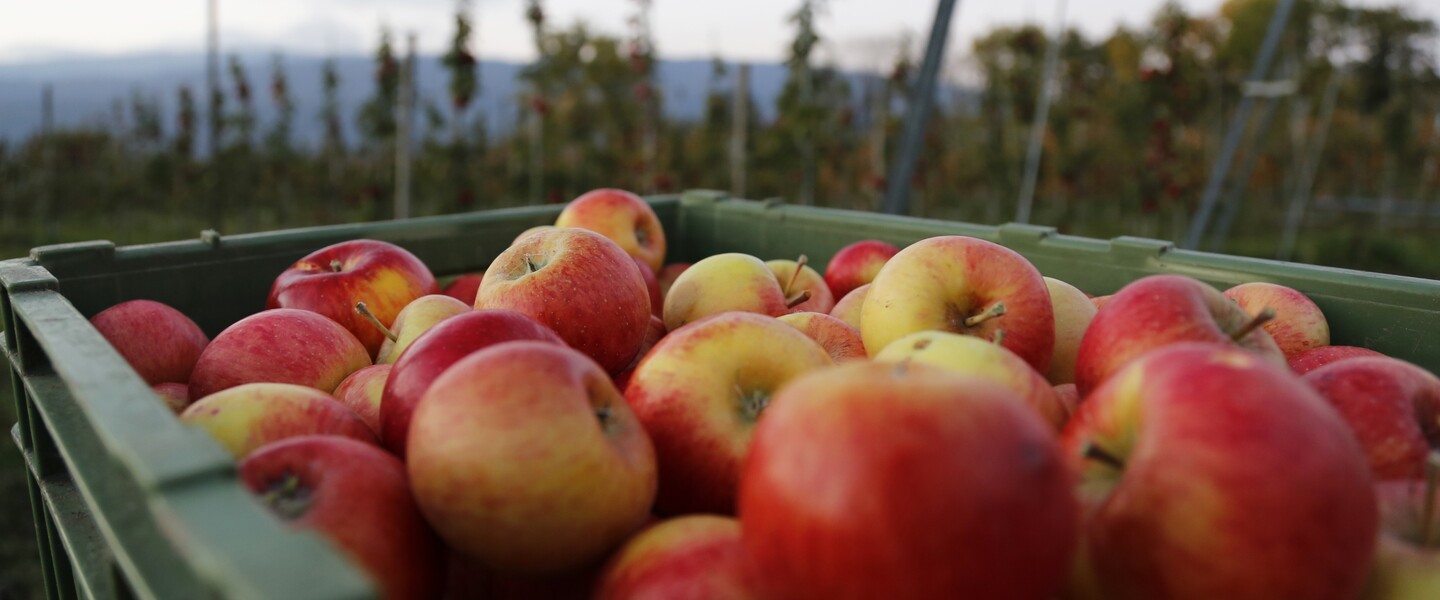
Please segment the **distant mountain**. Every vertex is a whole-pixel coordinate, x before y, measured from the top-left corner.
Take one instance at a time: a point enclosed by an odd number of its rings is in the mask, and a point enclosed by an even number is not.
[[[138,55],[83,57],[23,64],[0,64],[0,139],[19,141],[40,130],[42,88],[47,82],[53,86],[55,127],[112,124],[116,111],[128,122],[129,99],[133,93],[160,100],[167,136],[175,128],[179,86],[190,85],[203,119],[204,55],[142,54]],[[700,116],[711,82],[712,63],[708,60],[661,61],[657,71],[668,117],[692,121]],[[322,97],[322,56],[286,55],[282,58],[296,107],[295,134],[298,144],[315,145],[323,134],[320,112]],[[509,132],[516,121],[520,63],[485,61],[480,64],[481,94],[470,110],[485,115],[488,130],[498,133]],[[343,56],[335,58],[341,81],[339,93],[349,140],[357,139],[354,115],[373,90],[373,62],[366,56]],[[774,117],[774,103],[787,78],[783,64],[754,64],[751,68],[751,92],[759,109],[759,118],[768,121]],[[272,56],[264,54],[241,55],[249,76],[261,128],[276,116],[268,95]],[[417,56],[417,81],[422,107],[427,100],[447,112],[447,75],[436,56]],[[873,76],[850,74],[857,97]],[[229,95],[228,57],[222,57],[222,82]],[[958,91],[947,90],[942,98]]]

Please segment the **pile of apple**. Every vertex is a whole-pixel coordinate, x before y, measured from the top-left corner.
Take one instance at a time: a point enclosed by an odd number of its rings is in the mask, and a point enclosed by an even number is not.
[[[211,341],[182,313],[154,301],[128,301],[94,316],[92,323],[187,423],[202,427],[238,458],[243,483],[280,517],[326,536],[370,574],[385,597],[813,598],[1440,599],[1440,379],[1417,366],[1361,348],[1330,346],[1328,326],[1318,306],[1292,288],[1253,282],[1222,292],[1189,277],[1151,275],[1101,299],[1041,274],[1021,256],[997,244],[960,236],[933,237],[901,249],[876,241],[859,241],[836,254],[821,273],[799,260],[720,254],[691,264],[665,264],[665,233],[649,205],[626,191],[597,189],[568,204],[554,225],[527,230],[480,275],[462,276],[441,294],[433,275],[415,255],[388,243],[359,239],[318,250],[277,275],[265,310],[234,323]]]

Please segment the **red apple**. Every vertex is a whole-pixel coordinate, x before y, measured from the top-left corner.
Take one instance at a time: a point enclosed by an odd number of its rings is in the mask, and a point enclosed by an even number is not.
[[[558,227],[577,227],[596,232],[618,244],[626,253],[644,262],[654,271],[658,271],[663,267],[666,248],[665,235],[659,219],[648,203],[635,194],[620,189],[597,189],[584,194],[569,203],[562,211],[554,224]]]
[[[742,312],[727,312],[703,319],[666,335],[640,363],[625,391],[625,398],[654,442],[657,455],[660,484],[655,506],[658,515],[675,515],[696,512],[733,514],[740,465],[756,423],[773,404],[771,396],[787,382],[806,372],[833,364],[823,347],[800,331],[771,317]]]
[[[1005,247],[984,240],[962,236],[938,236],[912,244],[891,258],[876,276],[865,299],[860,330],[868,352],[873,355],[900,337],[920,331],[936,330],[993,340],[1015,353],[1042,374],[1049,366],[1054,349],[1055,327],[1053,308],[1043,277],[1025,258]]]
[[[875,240],[862,240],[845,246],[834,255],[826,266],[824,278],[835,298],[842,298],[856,288],[870,283],[889,259],[899,252],[898,248],[886,242]]]
[[[372,314],[385,326],[390,326],[402,308],[418,297],[439,292],[436,281],[425,264],[404,248],[379,240],[352,240],[325,247],[304,257],[283,271],[274,282],[267,300],[267,308],[290,308],[308,310],[325,316],[342,325],[358,338],[373,359],[385,338],[384,333],[355,311],[357,303],[364,302]]]
[[[483,279],[483,273],[473,273],[458,276],[442,289],[441,293],[456,299],[464,303],[468,306],[473,306],[478,289]]]
[[[859,331],[861,327],[862,310],[871,285],[867,283],[854,289],[839,300],[829,314],[839,319]]]
[[[231,388],[206,396],[188,406],[180,416],[182,422],[203,428],[222,446],[238,458],[246,456],[254,450],[277,440],[305,435],[318,434],[342,436],[373,444],[379,443],[372,431],[359,416],[326,393],[299,385],[279,383],[252,383]]]
[[[1273,310],[1276,316],[1263,325],[1287,359],[1291,358],[1310,349],[1329,345],[1330,335],[1328,323],[1318,306],[1304,294],[1290,287],[1263,282],[1253,282],[1235,286],[1224,292],[1225,296],[1233,300],[1249,314],[1256,315],[1266,308]]]
[[[498,343],[519,340],[545,341],[563,345],[562,340],[552,331],[527,316],[508,310],[476,310],[444,320],[419,337],[395,364],[385,384],[380,405],[380,436],[387,448],[403,459],[405,455],[413,412],[428,388],[438,376],[459,360],[476,351]]]
[[[651,311],[652,315],[658,317],[662,315],[664,297],[661,291],[658,281],[654,272],[649,266],[639,259],[634,259],[636,265],[642,277],[648,293]]]
[[[755,596],[744,578],[741,559],[741,533],[739,523],[733,518],[710,515],[692,515],[664,521],[645,530],[626,543],[612,558],[601,577],[593,597],[597,600],[615,600],[645,598],[677,600],[749,600]]]
[[[150,386],[166,383],[188,383],[194,366],[209,340],[200,328],[184,314],[165,304],[149,300],[130,300],[110,307],[90,319],[91,324]]]
[[[152,389],[166,404],[177,416],[187,407],[190,402],[188,385],[181,383],[162,383],[152,385]]]
[[[1074,546],[1078,514],[1072,480],[1049,427],[1011,393],[985,382],[922,364],[895,365],[857,362],[813,373],[781,388],[766,418],[758,425],[741,480],[739,505],[744,561],[761,598],[933,598],[1038,599],[1051,597],[1064,581]]]
[[[1309,372],[1337,361],[1358,357],[1384,357],[1384,354],[1364,348],[1351,346],[1324,346],[1311,349],[1289,358],[1288,363],[1292,371],[1299,375],[1303,375]]]
[[[866,359],[867,356],[863,342],[857,330],[839,319],[826,314],[815,312],[798,312],[778,317],[779,321],[795,327],[820,344],[835,362]]]
[[[1133,282],[1115,294],[1113,299],[1097,312],[1082,339],[1077,357],[1075,382],[1082,397],[1087,396],[1107,378],[1140,355],[1167,345],[1184,342],[1207,342],[1239,346],[1278,364],[1283,364],[1283,356],[1273,340],[1260,326],[1265,321],[1251,316],[1213,287],[1189,277],[1172,275],[1152,275]]]
[[[647,330],[647,334],[640,350],[631,364],[623,371],[614,377],[614,381],[618,390],[623,393],[627,387],[636,367],[656,344],[668,334],[663,322],[658,317],[652,316]]]
[[[1376,489],[1380,510],[1382,528],[1372,572],[1361,600],[1432,600],[1440,597],[1440,492],[1436,491],[1440,475],[1440,454],[1432,454],[1428,476],[1423,480],[1388,481],[1377,484]]]
[[[327,393],[331,392],[351,373],[371,364],[370,356],[355,336],[332,320],[310,311],[291,309],[271,309],[242,319],[221,332],[204,350],[197,361],[189,383],[191,400],[197,400],[219,391],[247,383],[263,382],[296,384],[311,387]]]
[[[598,364],[576,351],[547,342],[512,342],[491,347],[462,359],[437,378],[415,410],[407,451],[407,464],[417,502],[431,524],[451,547],[499,571],[537,574],[565,572],[602,559],[647,520],[656,490],[655,456],[646,433]]]
[[[239,475],[245,486],[291,527],[317,531],[338,546],[343,553],[357,562],[374,580],[383,598],[437,598],[443,581],[444,549],[415,506],[402,462],[373,445],[333,436],[304,436],[279,441],[260,448],[239,464]]]
[[[1410,363],[1386,357],[1356,357],[1331,364],[1307,373],[1304,380],[1330,402],[1350,426],[1367,455],[1372,472],[1379,479],[1417,478],[1422,476],[1427,455],[1433,450],[1440,449],[1440,378]]]
[[[1183,343],[1150,352],[1128,364],[1085,399],[1061,440],[1081,477],[1080,490],[1086,513],[1077,582],[1087,582],[1073,593],[1086,597],[1129,599],[1354,599],[1368,571],[1377,529],[1375,501],[1365,457],[1341,418],[1319,396],[1281,366],[1232,344]],[[1101,314],[1124,303],[1123,292]]]
[[[389,364],[377,364],[360,369],[350,375],[336,388],[333,394],[338,401],[356,413],[377,436],[381,434],[380,419],[380,408],[385,386],[393,367]]]
[[[632,259],[615,243],[596,233],[582,229],[561,227],[535,233],[521,240],[501,254],[490,266],[477,296],[476,308],[497,308],[515,310],[550,328],[569,345],[591,357],[610,373],[617,373],[630,364],[643,341],[651,314],[647,288]]]
[[[692,265],[692,263],[684,262],[682,263],[673,263],[667,264],[656,274],[659,285],[660,285],[662,298],[667,295],[672,284],[679,276],[682,273]]]

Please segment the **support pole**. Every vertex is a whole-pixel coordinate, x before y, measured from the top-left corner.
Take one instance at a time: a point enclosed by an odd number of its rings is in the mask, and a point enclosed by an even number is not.
[[[748,130],[749,86],[750,66],[745,63],[739,63],[736,69],[736,77],[732,90],[732,128],[729,145],[731,193],[736,197],[745,197],[746,185],[747,145]]]
[[[1345,71],[1336,68],[1327,82],[1322,99],[1317,131],[1304,167],[1294,189],[1288,206],[1281,240],[1276,256],[1278,260],[1288,260],[1292,258],[1302,217],[1310,197],[1317,174],[1334,112],[1337,104],[1340,84],[1345,76]]]
[[[1066,0],[1058,0],[1055,32],[1048,45],[1042,69],[1042,80],[1041,91],[1036,100],[1036,106],[1027,149],[1025,171],[1018,199],[1015,221],[1019,223],[1029,223],[1039,171],[1044,136],[1047,126],[1049,110],[1054,92],[1056,71],[1058,66],[1058,55],[1065,29],[1066,15]]]
[[[1223,184],[1227,177],[1254,105],[1254,96],[1245,95],[1241,100],[1227,130],[1220,153],[1214,164],[1195,215],[1191,221],[1188,233],[1181,247],[1189,250],[1197,248],[1208,226]],[[1247,82],[1258,83],[1265,80],[1295,0],[1280,0],[1268,26],[1259,54],[1247,78]]]
[[[933,101],[938,73],[942,60],[954,9],[958,0],[938,0],[936,14],[929,37],[918,81],[912,93],[899,147],[887,177],[887,192],[882,211],[891,214],[903,214],[908,212],[910,185],[923,140],[925,127]]]
[[[408,219],[411,211],[411,155],[415,86],[416,36],[412,31],[407,38],[407,47],[405,59],[401,64],[399,86],[396,110],[396,148],[394,214],[395,219]]]

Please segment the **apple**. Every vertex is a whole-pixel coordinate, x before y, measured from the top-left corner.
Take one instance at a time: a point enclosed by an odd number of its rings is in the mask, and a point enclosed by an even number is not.
[[[864,303],[868,295],[870,284],[867,283],[854,289],[839,300],[829,314],[848,324],[859,332],[861,328],[861,320]]]
[[[1078,514],[1072,479],[1050,428],[1009,391],[987,382],[923,364],[856,362],[809,374],[780,389],[766,418],[758,424],[741,479],[739,510],[744,565],[761,598],[935,598],[1036,599],[1052,597],[1064,581],[1075,543]]]
[[[1367,455],[1371,469],[1377,479],[1417,478],[1422,476],[1426,458],[1431,451],[1440,448],[1440,378],[1410,363],[1387,357],[1357,357],[1333,363],[1309,372],[1302,378],[1332,405],[1347,422]]]
[[[573,200],[562,211],[554,224],[558,227],[576,227],[594,231],[615,242],[627,253],[645,263],[655,272],[662,268],[666,251],[666,239],[661,223],[650,205],[638,196],[628,191],[607,188],[590,191]]]
[[[442,372],[472,352],[503,342],[522,340],[544,341],[563,345],[563,341],[550,329],[515,311],[492,309],[471,311],[440,322],[418,338],[395,363],[385,384],[380,405],[380,436],[389,451],[404,459],[413,412],[428,388]]]
[[[1112,295],[1094,296],[1090,298],[1092,305],[1098,310],[1108,303],[1113,297],[1113,293]]]
[[[646,285],[631,259],[622,248],[603,236],[583,229],[560,227],[531,234],[500,254],[490,266],[477,296],[476,308],[515,310],[550,328],[572,347],[588,355],[610,373],[617,373],[630,364],[643,341],[651,313]]]
[[[473,306],[478,289],[483,279],[483,273],[472,273],[458,276],[441,290],[441,293],[461,301],[467,306]]]
[[[1264,282],[1252,282],[1235,286],[1225,291],[1224,295],[1234,301],[1249,314],[1256,315],[1267,307],[1273,310],[1276,316],[1262,325],[1264,330],[1271,335],[1287,360],[1310,349],[1329,345],[1330,335],[1328,323],[1318,306],[1304,294],[1290,287]]]
[[[720,313],[735,311],[749,312],[774,317],[789,313],[791,309],[776,277],[766,264],[753,256],[737,253],[723,253],[708,257],[697,262],[678,277],[666,295],[662,317],[668,330],[674,332],[689,323]],[[797,303],[806,299],[797,295],[794,299]]]
[[[239,465],[239,476],[246,488],[293,528],[316,531],[327,538],[371,576],[383,598],[436,598],[443,582],[444,549],[419,512],[411,495],[404,466],[399,460],[373,445],[335,436],[317,435],[289,438],[266,445],[245,458]]]
[[[327,393],[305,386],[283,383],[250,383],[220,391],[202,398],[188,406],[180,416],[182,422],[203,428],[223,447],[239,458],[271,442],[296,436],[318,434],[342,436],[373,444],[378,443],[373,433],[360,417]]]
[[[612,557],[601,576],[593,597],[597,600],[616,600],[642,598],[670,599],[748,600],[754,597],[742,570],[740,525],[735,519],[716,515],[690,515],[664,521],[645,530],[630,540]]]
[[[937,331],[922,331],[897,339],[874,356],[875,361],[885,363],[915,362],[928,364],[990,382],[1013,393],[1016,398],[1033,409],[1053,429],[1058,431],[1068,419],[1070,414],[1062,400],[1053,387],[1023,359],[1000,345],[971,336]]]
[[[190,402],[188,385],[181,383],[161,383],[152,385],[152,389],[176,415],[180,414]]]
[[[351,374],[335,389],[333,395],[342,404],[354,411],[377,436],[381,434],[380,413],[383,391],[393,366],[389,364],[378,364],[365,367]]]
[[[384,334],[355,311],[356,304],[362,301],[382,324],[390,326],[402,308],[415,299],[439,291],[434,277],[422,261],[404,248],[383,241],[363,239],[333,244],[307,255],[283,271],[273,283],[266,305],[268,309],[287,308],[307,310],[323,315],[342,325],[358,338],[373,359],[384,340]]]
[[[639,352],[628,367],[613,378],[618,390],[623,393],[627,387],[636,367],[656,344],[668,333],[662,320],[653,315],[647,328],[647,334]]]
[[[1284,364],[1284,358],[1273,339],[1260,327],[1273,313],[1251,316],[1213,287],[1189,277],[1172,275],[1152,275],[1133,282],[1115,294],[1113,299],[1098,311],[1084,335],[1077,357],[1075,382],[1082,397],[1087,396],[1106,379],[1132,360],[1154,349],[1181,342],[1210,342],[1241,347],[1277,364]]]
[[[435,325],[448,318],[471,311],[473,305],[464,303],[457,299],[444,294],[433,294],[418,298],[403,308],[394,320],[392,325],[386,328],[386,340],[379,349],[376,360],[376,364],[393,364],[415,339]]]
[[[834,255],[826,266],[824,278],[835,298],[842,298],[856,288],[870,283],[885,263],[900,250],[893,245],[879,240],[862,240],[843,247]]]
[[[209,341],[199,326],[181,312],[165,304],[149,300],[130,300],[112,306],[91,317],[90,323],[150,386],[166,383],[188,383],[197,360]]]
[[[1085,332],[1098,310],[1084,293],[1068,283],[1049,277],[1044,278],[1051,300],[1055,318],[1055,346],[1050,365],[1044,374],[1049,382],[1056,385],[1075,382],[1075,368],[1079,347]]]
[[[826,314],[815,312],[797,312],[779,317],[778,320],[798,329],[822,346],[833,361],[864,360],[867,356],[864,345],[859,333],[855,328],[836,318]]]
[[[797,260],[770,260],[765,263],[780,284],[782,293],[787,298],[793,298],[799,294],[807,293],[809,297],[799,302],[790,304],[789,308],[790,312],[812,312],[827,313],[834,308],[835,300],[826,282],[820,274],[806,264],[808,259],[803,255]]]
[[[1149,352],[1126,365],[1086,398],[1062,435],[1062,444],[1081,479],[1079,487],[1085,515],[1078,581],[1091,584],[1090,597],[1126,599],[1354,599],[1369,568],[1377,530],[1376,504],[1364,455],[1342,419],[1320,396],[1280,365],[1229,343],[1181,343]],[[1126,302],[1124,291],[1100,315]]]
[[[604,371],[587,356],[558,344],[526,341],[498,344],[462,359],[437,378],[414,411],[406,461],[417,502],[430,523],[451,547],[499,571],[538,574],[563,572],[600,560],[646,521],[656,493],[655,455],[646,433]]]
[[[206,347],[197,361],[189,382],[190,398],[196,400],[219,391],[247,383],[263,382],[299,384],[330,393],[352,372],[371,364],[370,355],[355,336],[334,321],[311,311],[281,308],[263,311],[240,320],[224,330]]]
[[[1382,353],[1364,348],[1351,346],[1323,346],[1308,350],[1289,358],[1288,363],[1291,369],[1298,375],[1302,375],[1319,368],[1337,361],[1358,357],[1385,357]]]
[[[1072,383],[1054,385],[1054,389],[1061,403],[1065,408],[1067,415],[1072,415],[1077,411],[1082,399],[1079,394],[1077,387]]]
[[[984,240],[962,236],[939,236],[922,240],[898,252],[876,275],[862,309],[861,332],[868,352],[873,355],[900,337],[920,331],[937,330],[994,340],[1003,331],[1001,344],[1042,373],[1048,368],[1053,353],[1055,334],[1054,312],[1043,278],[1027,260],[1008,248]]]
[[[539,225],[527,229],[523,231],[512,241],[512,245],[518,242],[533,233],[555,229],[555,225]]]
[[[633,259],[639,271],[648,293],[650,310],[653,316],[659,317],[662,314],[664,297],[654,271],[649,266],[639,259]]]
[[[602,563],[588,566],[556,574],[534,575],[498,572],[473,559],[464,556],[452,550],[448,561],[446,591],[441,597],[445,600],[591,600]]]
[[[1437,491],[1437,481],[1440,477],[1440,454],[1432,454],[1429,463],[1429,471],[1425,480],[1382,481],[1376,487],[1381,523],[1381,531],[1376,551],[1375,564],[1361,600],[1432,600],[1440,597],[1440,495]]]
[[[693,263],[683,262],[681,263],[673,263],[667,264],[656,274],[659,285],[660,285],[662,298],[666,296],[672,284],[679,276],[682,273],[692,265]]]
[[[674,515],[695,512],[733,514],[740,466],[755,425],[772,404],[773,394],[789,381],[809,371],[829,366],[833,363],[823,347],[797,329],[770,317],[742,312],[727,312],[703,319],[667,334],[636,367],[624,397],[650,436],[656,449],[660,486],[655,505],[657,514]]]

